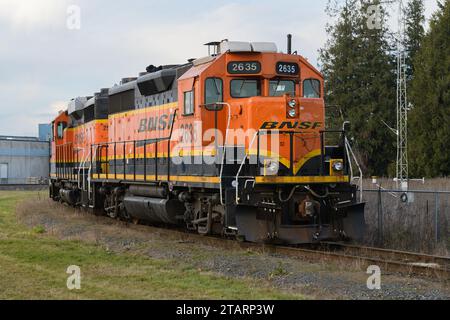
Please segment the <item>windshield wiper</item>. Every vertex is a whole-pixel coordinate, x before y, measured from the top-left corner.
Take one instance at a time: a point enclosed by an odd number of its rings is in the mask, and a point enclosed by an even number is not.
[[[218,83],[218,79],[214,79],[214,83],[216,91],[216,95],[218,96],[222,93],[220,93]]]
[[[239,94],[240,97],[241,95],[242,89],[244,85],[247,80],[242,80],[242,83],[240,87],[239,91],[238,95]]]

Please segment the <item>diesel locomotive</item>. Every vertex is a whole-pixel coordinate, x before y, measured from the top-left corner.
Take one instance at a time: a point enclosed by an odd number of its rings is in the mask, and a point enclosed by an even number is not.
[[[115,218],[160,225],[172,225],[205,235],[213,234],[234,237],[244,241],[296,244],[327,240],[362,238],[364,232],[364,204],[358,195],[357,178],[353,166],[355,159],[344,130],[327,130],[325,124],[324,78],[303,56],[291,52],[289,40],[287,53],[280,53],[275,44],[263,42],[238,42],[226,40],[208,43],[209,56],[175,65],[150,66],[136,77],[122,79],[120,83],[89,96],[73,98],[52,122],[50,198]]]

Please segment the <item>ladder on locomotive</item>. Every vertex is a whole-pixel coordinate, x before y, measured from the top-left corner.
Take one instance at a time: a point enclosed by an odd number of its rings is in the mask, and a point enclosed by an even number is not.
[[[87,196],[87,205],[91,208],[93,208],[93,189],[91,184],[92,166],[93,161],[92,160],[92,148],[89,148],[89,152],[85,156],[79,166],[78,171],[78,187],[82,192],[82,198]],[[97,150],[97,146],[95,146],[95,150]],[[85,203],[83,200],[83,206]]]

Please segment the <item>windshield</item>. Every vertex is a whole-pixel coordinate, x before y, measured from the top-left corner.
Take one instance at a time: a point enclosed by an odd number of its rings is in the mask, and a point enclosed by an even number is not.
[[[283,80],[279,79],[281,80],[271,80],[269,86],[270,86],[269,95],[272,96],[276,97],[286,95],[284,94],[288,94],[291,96],[295,96],[295,82],[291,80]]]
[[[244,98],[256,96],[260,96],[261,92],[260,87],[260,82],[259,80],[251,79],[236,79],[231,81],[231,96],[234,98]]]
[[[306,79],[308,80],[304,80],[303,89],[303,96],[306,98],[320,98],[321,94],[321,90],[320,86],[321,84],[319,80],[315,79]]]

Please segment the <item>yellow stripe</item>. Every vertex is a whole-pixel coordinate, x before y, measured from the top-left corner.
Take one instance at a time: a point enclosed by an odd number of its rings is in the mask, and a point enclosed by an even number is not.
[[[255,178],[256,184],[295,184],[328,183],[345,183],[349,182],[349,176],[273,176],[259,176]],[[195,183],[203,183],[220,184],[220,177],[190,176],[170,176],[170,181],[174,182]],[[111,173],[110,175],[102,174],[93,174],[93,180],[100,179],[137,181],[141,182],[145,181],[145,175],[136,175],[136,180],[135,180],[134,175],[126,174],[128,175],[119,174],[115,175]],[[158,181],[168,181],[168,175],[158,175],[158,179],[156,179],[155,175],[147,175],[147,182]],[[51,177],[57,178],[57,174],[51,174]],[[75,179],[78,175],[73,175]],[[64,178],[64,175],[60,176]]]
[[[313,158],[320,155],[321,154],[321,150],[319,149],[317,149],[310,152],[304,157],[294,165],[294,174],[296,175],[305,164],[308,161],[312,158]]]
[[[214,150],[180,150],[177,156],[173,155],[173,151],[171,158],[187,156],[215,156],[217,152]],[[101,157],[102,162],[107,160],[107,159],[112,161],[116,158],[118,160],[123,160],[125,157],[119,155],[115,157],[113,156],[106,157],[106,156]],[[158,152],[158,158],[168,158],[168,152]],[[155,153],[147,153],[147,159],[150,160],[155,157]],[[68,163],[70,164],[78,162],[51,161],[51,163]],[[125,159],[134,159],[133,154],[126,154]],[[136,154],[136,159],[144,159],[144,154]],[[93,158],[93,162],[97,161]]]
[[[310,152],[304,157],[297,162],[294,166],[294,172],[296,175],[305,164],[308,161],[312,158],[320,155],[321,153],[321,149],[317,149]],[[271,157],[279,160],[279,162],[283,164],[285,167],[290,168],[290,160],[287,159],[274,152],[269,151],[265,150],[260,150],[260,156],[269,157]],[[251,149],[249,154],[254,156],[258,154],[256,149]]]
[[[75,127],[71,128],[67,128],[66,130],[71,131],[81,129],[87,126],[95,124],[108,124],[108,120],[106,119],[102,119],[98,120],[95,120],[85,124]]]
[[[216,150],[179,150],[176,155],[174,155],[175,151],[171,150],[171,158],[187,156],[215,156],[216,154]],[[163,158],[168,157],[168,152],[162,152],[158,153],[158,158]],[[155,153],[147,153],[147,159],[151,159],[155,157]],[[144,154],[136,154],[136,159],[144,159]],[[124,158],[129,159],[134,159],[134,158],[133,154],[129,154]],[[123,156],[117,156],[117,160],[123,160]],[[113,156],[109,157],[108,156],[108,160],[114,160]],[[106,157],[102,157],[102,160],[106,160]]]
[[[349,182],[349,176],[287,176],[283,177],[275,176],[261,176],[259,177],[255,177],[255,182],[258,184],[275,184],[279,183],[294,184],[322,183],[340,183]]]
[[[159,111],[168,109],[173,108],[178,108],[178,103],[176,102],[172,102],[174,103],[165,104],[157,106],[153,106],[141,109],[127,111],[120,113],[114,114],[109,116],[109,119],[112,119],[120,117],[126,117],[134,115],[139,114],[145,113],[153,111]]]
[[[208,183],[220,183],[220,177],[192,176],[170,176],[170,181],[181,182],[187,182]],[[127,180],[134,181],[135,179],[133,174],[128,174],[124,176],[124,174],[120,174],[114,175],[114,172],[109,174],[93,174],[93,179],[104,179],[115,180],[113,179],[122,180]],[[147,175],[147,182],[156,181],[168,181],[168,175],[159,175],[157,180],[155,175]],[[145,181],[145,176],[136,174],[136,181]]]
[[[282,157],[277,153],[266,150],[260,150],[259,155],[265,157],[269,157],[278,159],[278,161],[288,168],[290,167],[290,161],[287,159],[283,157]],[[258,154],[257,149],[250,149],[249,153],[247,153],[251,156],[257,156]]]
[[[190,156],[215,156],[218,152],[215,150],[179,150],[176,156],[172,153],[171,158],[177,157]],[[303,158],[299,161],[298,161],[294,167],[294,171],[296,175],[301,168],[307,161],[316,156],[320,155],[320,148],[309,153]],[[274,158],[278,158],[281,163],[288,168],[290,167],[290,161],[276,153],[271,152],[266,150],[260,150],[260,156]],[[101,157],[102,162],[103,161],[109,160],[113,161],[115,159],[123,161],[124,157],[119,155],[117,156]],[[168,152],[158,152],[158,158],[164,158],[168,157]],[[147,159],[150,160],[155,157],[155,153],[147,153]],[[249,153],[249,155],[257,156],[257,151],[253,148]],[[125,159],[134,159],[134,154],[126,154]],[[144,159],[144,154],[136,154],[136,159]],[[51,161],[51,163],[75,163],[77,162]],[[95,159],[92,160],[95,162]]]

